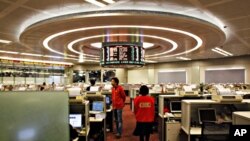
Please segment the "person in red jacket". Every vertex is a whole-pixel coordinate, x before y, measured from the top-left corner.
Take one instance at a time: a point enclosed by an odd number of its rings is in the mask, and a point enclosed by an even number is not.
[[[112,88],[112,105],[114,112],[115,119],[116,125],[116,129],[117,131],[116,136],[117,138],[121,138],[122,132],[122,111],[125,104],[126,95],[125,94],[123,87],[119,85],[119,79],[115,77],[111,79],[111,83],[113,87]]]
[[[139,92],[140,96],[136,97],[134,100],[134,109],[136,120],[136,127],[133,133],[135,136],[139,136],[140,140],[140,141],[144,141],[144,137],[145,139],[145,141],[149,141],[150,135],[153,131],[153,127],[154,117],[155,113],[154,98],[150,96],[147,96],[149,92],[149,90],[147,86],[144,85],[140,87],[140,91]]]

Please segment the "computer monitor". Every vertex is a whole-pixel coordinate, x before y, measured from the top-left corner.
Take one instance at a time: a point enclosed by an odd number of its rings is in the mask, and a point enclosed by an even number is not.
[[[170,103],[170,107],[171,113],[181,112],[181,101],[171,101]]]
[[[91,86],[90,88],[90,92],[98,92],[99,90],[99,86]]]
[[[84,105],[83,104],[75,103],[70,103],[69,108],[70,115],[71,114],[80,114],[84,113]]]
[[[108,106],[111,102],[111,97],[107,96],[106,97],[106,103]]]
[[[69,97],[71,97],[81,96],[81,88],[68,88],[67,91],[68,89]]]
[[[104,107],[104,105],[102,101],[93,101],[92,106],[92,111],[98,111],[102,112]]]
[[[70,114],[69,117],[69,121],[73,128],[81,128],[82,126],[82,114]]]
[[[203,121],[216,121],[216,112],[214,108],[199,108],[198,111],[199,121],[201,125]]]

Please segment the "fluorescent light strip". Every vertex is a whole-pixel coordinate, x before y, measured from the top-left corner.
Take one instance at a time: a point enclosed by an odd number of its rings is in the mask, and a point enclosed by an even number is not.
[[[208,71],[213,70],[234,70],[241,69],[245,69],[245,67],[239,67],[241,66],[237,67],[228,67],[214,68],[210,68],[204,69]]]
[[[17,54],[29,56],[43,57],[52,58],[64,59],[75,60],[79,60],[75,58],[64,57],[60,56],[54,56],[46,55],[38,54],[24,53],[15,52],[9,51],[0,50],[0,53],[15,54]],[[90,59],[84,61],[94,61],[94,62],[98,60],[99,62],[99,58],[92,58],[94,59],[98,59],[96,60],[92,60]],[[86,59],[86,57],[83,58]]]
[[[228,56],[229,55],[222,52],[215,49],[211,49],[211,50],[224,56]]]
[[[15,52],[11,51],[0,50],[0,54],[1,53],[14,54],[19,54],[19,52]]]
[[[83,55],[79,55],[79,60],[78,61],[79,63],[83,63],[84,62],[84,58]]]
[[[65,57],[60,56],[55,56],[45,55],[42,57],[52,58],[56,58],[61,59]]]
[[[53,64],[60,64],[69,65],[73,65],[73,63],[65,62],[63,62],[59,61],[61,62],[53,61],[47,61],[39,60],[29,59],[19,58],[5,57],[0,57],[0,59],[13,60],[23,61],[32,62],[48,63]]]
[[[196,47],[195,45],[194,48],[190,49],[190,50],[175,54],[171,55],[158,57],[153,57],[155,58],[159,58],[177,56],[184,54],[189,53],[196,50],[201,47],[201,46],[203,42],[201,38],[196,35],[186,31],[170,28],[160,27],[154,26],[150,26],[132,25],[108,25],[106,26],[100,26],[88,27],[73,29],[61,32],[51,35],[48,37],[43,41],[43,45],[44,47],[52,52],[59,54],[64,55],[64,53],[54,50],[49,46],[49,41],[56,37],[71,33],[81,31],[91,30],[96,29],[116,28],[134,28],[149,29],[162,30],[167,31],[174,32],[186,35],[191,37],[197,41]],[[66,56],[70,56],[77,57],[73,55],[68,55]]]
[[[216,47],[215,49],[224,53],[230,56],[232,56],[234,55],[220,48]]]
[[[157,61],[147,60],[144,61],[147,63],[157,63]]]
[[[0,39],[0,43],[3,43],[8,44],[12,42],[12,41]]]
[[[85,0],[85,1],[100,7],[104,7],[108,5],[105,5],[105,4],[95,0]]]
[[[105,2],[111,4],[115,3],[115,1],[113,0],[102,0]]]
[[[157,72],[186,72],[186,70],[182,69],[177,70],[179,69],[175,70],[161,70]]]
[[[75,50],[76,49],[73,49],[74,44],[76,44],[78,42],[90,39],[103,37],[120,36],[137,36],[148,37],[162,40],[170,43],[171,45],[172,43],[172,47],[171,49],[164,52],[152,55],[147,55],[146,57],[156,56],[165,54],[169,53],[173,51],[178,47],[177,43],[172,40],[165,38],[157,36],[151,35],[135,34],[109,34],[107,35],[96,35],[82,38],[78,39],[75,40],[71,42],[67,45],[69,50],[80,55],[82,55],[94,57],[99,57],[95,55],[93,55],[85,54]]]
[[[44,55],[41,54],[37,54],[25,53],[20,53],[21,55],[34,56],[40,57]]]
[[[182,57],[176,57],[177,59],[184,60],[192,60],[190,58]]]
[[[153,43],[143,42],[143,48],[149,48],[154,46],[154,44]]]

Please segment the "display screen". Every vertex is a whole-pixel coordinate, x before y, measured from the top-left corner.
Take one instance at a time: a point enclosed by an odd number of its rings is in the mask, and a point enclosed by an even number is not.
[[[98,101],[94,101],[92,104],[92,111],[103,111],[104,106],[103,103],[104,102]]]
[[[100,63],[101,61],[101,66],[106,67],[122,67],[122,65],[126,66],[127,65],[133,66],[134,65],[140,67],[138,66],[142,66],[145,64],[144,61],[145,52],[143,46],[142,48],[142,43],[120,43],[122,42],[117,43],[111,42],[113,43],[102,43],[101,55],[100,59],[101,57]]]
[[[70,114],[69,117],[69,121],[72,126],[72,127],[77,128],[82,127],[82,115],[80,114]]]

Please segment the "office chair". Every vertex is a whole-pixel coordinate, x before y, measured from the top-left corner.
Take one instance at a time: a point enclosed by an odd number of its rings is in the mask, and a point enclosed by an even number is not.
[[[210,122],[202,122],[202,128],[201,141],[228,141],[229,139],[230,128],[232,123],[223,123],[217,124],[219,123],[208,121]]]
[[[243,99],[250,99],[250,94],[245,94],[243,97]]]

